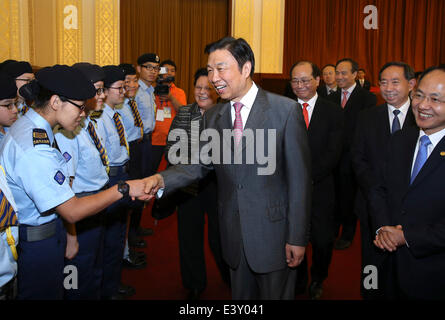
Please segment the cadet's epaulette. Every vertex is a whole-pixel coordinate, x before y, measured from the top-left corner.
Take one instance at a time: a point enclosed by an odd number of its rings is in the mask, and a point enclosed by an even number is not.
[[[90,119],[96,119],[100,118],[103,112],[103,110],[99,110],[101,111],[95,111],[91,112],[90,117]]]
[[[37,129],[33,129],[33,144],[34,146],[42,144],[46,144],[50,146],[50,141],[46,131],[44,129],[40,129],[36,128]]]

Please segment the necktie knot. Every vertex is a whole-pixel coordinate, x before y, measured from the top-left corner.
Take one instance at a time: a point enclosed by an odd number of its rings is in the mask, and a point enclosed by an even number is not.
[[[431,144],[431,142],[428,136],[426,135],[422,136],[420,139],[420,143],[421,147],[427,146]]]
[[[307,103],[303,103],[303,107],[307,110],[307,107],[310,105]]]
[[[399,122],[398,115],[401,113],[400,110],[397,109],[393,111],[394,117],[392,125],[391,132],[392,134],[401,129],[400,120]]]
[[[399,109],[398,111],[397,109],[393,111],[394,116],[396,117],[401,113]]]
[[[238,113],[240,113],[241,110],[244,105],[242,103],[238,102],[237,102],[235,103],[234,104],[235,112]]]

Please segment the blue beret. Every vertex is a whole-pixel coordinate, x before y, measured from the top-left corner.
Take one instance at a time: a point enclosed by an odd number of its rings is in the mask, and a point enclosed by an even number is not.
[[[81,71],[75,68],[64,65],[55,65],[51,67],[46,67],[38,71],[35,75],[37,82],[38,80],[39,85],[57,94],[66,98],[80,101],[87,100],[94,97],[96,94],[96,90],[92,83],[87,79]]]
[[[160,62],[159,56],[154,53],[145,53],[140,56],[137,61],[138,65],[141,65],[147,62],[158,63]]]
[[[93,84],[99,81],[104,81],[105,77],[105,73],[101,67],[95,64],[85,63],[77,63],[72,66],[72,67],[77,69],[81,71],[86,77],[86,78],[90,80]]]
[[[15,80],[8,75],[3,72],[0,72],[0,100],[7,99],[11,99],[16,97],[17,95],[17,89],[16,85]]]
[[[105,73],[104,85],[105,87],[109,87],[114,83],[121,80],[124,81],[125,79],[125,74],[123,69],[117,66],[113,65],[107,65],[109,66],[104,66],[103,69]]]

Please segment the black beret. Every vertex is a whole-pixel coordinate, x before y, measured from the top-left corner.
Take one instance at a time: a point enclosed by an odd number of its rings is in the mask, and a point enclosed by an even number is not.
[[[95,64],[85,63],[77,63],[72,66],[72,67],[77,69],[81,71],[86,77],[86,78],[90,80],[93,84],[99,81],[104,81],[105,77],[105,73],[101,67]]]
[[[18,61],[15,60],[10,59],[6,60],[0,63],[0,70],[1,70],[6,66],[9,64],[16,62]]]
[[[96,90],[92,83],[85,77],[81,71],[75,68],[64,65],[55,65],[51,67],[46,67],[38,71],[35,75],[39,85],[57,94],[66,98],[80,101],[87,100],[94,97],[96,94]]]
[[[17,89],[16,85],[15,80],[8,75],[3,72],[0,72],[0,100],[7,99],[11,99],[16,97],[17,95]]]
[[[124,70],[125,76],[130,75],[136,75],[136,70],[132,64],[124,63],[123,63],[118,66],[120,67]]]
[[[138,65],[141,65],[147,62],[158,63],[160,62],[160,60],[158,56],[154,53],[145,53],[140,56],[137,61]]]
[[[19,61],[10,63],[3,67],[3,71],[9,74],[11,77],[16,78],[23,74],[28,73],[33,73],[32,66],[28,63],[30,62],[23,61],[17,62]]]
[[[107,65],[109,66],[104,66],[103,69],[105,73],[104,85],[105,87],[109,87],[114,83],[121,80],[124,81],[125,79],[125,74],[123,69],[117,66],[113,65]]]

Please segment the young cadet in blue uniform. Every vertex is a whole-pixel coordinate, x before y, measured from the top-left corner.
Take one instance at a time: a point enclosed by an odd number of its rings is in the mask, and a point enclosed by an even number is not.
[[[119,181],[128,179],[129,146],[127,141],[127,137],[121,116],[114,107],[123,103],[125,90],[124,83],[125,77],[124,70],[117,66],[110,66],[103,67],[105,74],[104,84],[106,96],[105,104],[102,115],[97,119],[99,137],[100,136],[104,138],[104,146],[107,151],[109,162],[109,183],[111,187]],[[123,200],[118,202],[107,208],[105,216],[105,229],[103,263],[103,277],[101,293],[103,299],[109,299],[120,298],[134,294],[134,289],[128,286],[120,285],[123,252],[125,244],[126,222],[129,205],[128,201]]]
[[[129,167],[129,173],[130,179],[134,179],[145,178],[142,173],[143,151],[143,123],[135,99],[139,87],[136,69],[130,64],[120,64],[119,66],[124,70],[125,76],[124,87],[125,85],[125,98],[124,103],[115,109],[121,114],[124,127],[127,134],[127,141],[129,145],[130,154]],[[133,249],[129,250],[129,241],[134,243],[139,240],[137,237],[137,231],[141,218],[144,206],[144,202],[133,202],[130,214],[129,212],[128,228],[123,259],[123,267],[131,269],[140,269],[146,267],[145,253],[136,251]]]
[[[0,142],[2,141],[8,129],[17,119],[17,115],[18,111],[17,108],[18,102],[16,98],[17,94],[17,89],[14,80],[4,73],[0,73],[1,84],[0,93]],[[12,89],[15,89],[15,92],[12,92]]]
[[[22,86],[32,81],[35,77],[31,66],[29,62],[23,61],[14,61],[7,64],[3,69],[3,71],[10,75],[15,80],[17,88],[17,94],[19,101],[18,110],[19,108],[19,116],[24,115],[28,111],[30,106],[22,96],[21,96],[19,91]]]
[[[159,57],[154,53],[145,53],[140,56],[137,61],[137,69],[139,76],[139,89],[135,98],[144,126],[144,142],[147,141],[144,145],[143,154],[144,158],[143,165],[143,175],[145,176],[154,174],[151,169],[152,165],[152,161],[151,157],[152,153],[152,133],[155,127],[156,101],[155,103],[154,89],[153,85],[157,78],[160,69],[159,65],[160,61]]]
[[[19,233],[20,241],[18,263],[18,299],[63,299],[64,269],[64,257],[66,246],[66,234],[61,217],[72,224],[102,210],[126,196],[136,197],[143,196],[142,188],[144,184],[140,181],[122,181],[118,185],[94,195],[81,198],[76,197],[69,185],[68,171],[65,159],[57,148],[52,130],[57,124],[68,130],[73,130],[79,125],[84,112],[84,101],[94,97],[96,90],[80,71],[68,66],[57,65],[41,69],[36,75],[37,81],[33,81],[21,88],[21,94],[26,98],[35,102],[33,107],[10,128],[0,148],[0,163],[5,170],[8,184],[16,201],[18,211]]]
[[[72,188],[78,198],[97,193],[108,187],[108,158],[103,143],[97,134],[95,121],[87,116],[73,132],[59,128],[55,135],[58,146],[68,165],[70,177],[73,177]],[[78,273],[78,286],[76,290],[71,289],[65,290],[65,298],[69,300],[86,299],[100,299],[100,291],[102,278],[103,240],[103,212],[82,220],[74,224],[65,224],[67,231],[67,247],[65,264],[77,266]],[[105,74],[100,66],[87,63],[80,63],[72,66],[81,71],[94,86],[96,90],[96,96],[86,101],[86,110],[87,114],[93,111],[97,111],[102,109],[105,97],[104,90],[104,82]]]
[[[11,192],[6,181],[4,169],[0,166],[0,300],[9,300],[14,298],[14,293],[15,281],[17,270],[17,252],[16,247],[18,243],[18,236],[17,207],[15,203]],[[14,103],[17,93],[17,89],[13,79],[8,77],[4,74],[0,74],[0,101],[1,109],[8,108],[12,105],[16,108]],[[5,110],[0,110],[1,114]]]

